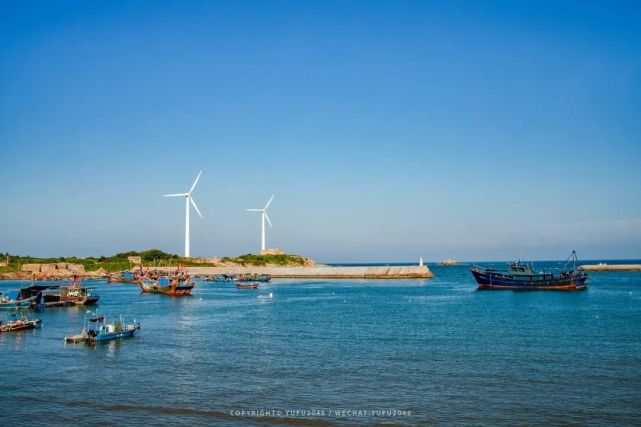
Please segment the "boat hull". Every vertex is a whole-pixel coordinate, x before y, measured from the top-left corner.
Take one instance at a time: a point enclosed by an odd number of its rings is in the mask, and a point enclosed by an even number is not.
[[[90,337],[90,341],[101,342],[107,341],[124,338],[133,337],[135,333],[140,327],[137,327],[131,330],[109,333],[100,333],[94,337]]]
[[[39,328],[42,324],[42,320],[38,319],[34,320],[31,320],[10,322],[6,324],[0,325],[0,333],[5,332],[14,332],[19,331]]]
[[[170,296],[186,296],[190,295],[194,285],[192,284],[175,285],[171,285],[161,286],[157,284],[147,284],[141,281],[139,282],[142,293],[151,293],[162,294]]]
[[[0,310],[14,310],[27,309],[31,307],[36,301],[36,296],[25,299],[0,303]]]
[[[258,288],[258,284],[250,284],[246,285],[240,284],[236,284],[236,288],[239,289],[256,289]]]
[[[568,291],[583,290],[587,288],[587,275],[582,275],[570,274],[562,276],[553,276],[546,278],[539,278],[534,275],[527,278],[522,277],[518,278],[514,278],[509,276],[487,272],[474,267],[471,271],[478,285],[478,290],[557,290]]]
[[[120,278],[116,277],[108,276],[107,281],[107,283],[131,283],[135,284],[139,282],[140,279],[135,277],[133,278]]]

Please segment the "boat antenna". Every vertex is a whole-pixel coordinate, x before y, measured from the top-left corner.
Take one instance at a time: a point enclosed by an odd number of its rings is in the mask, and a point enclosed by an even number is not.
[[[570,260],[572,260],[573,266],[573,270],[576,270],[576,265],[578,261],[577,255],[575,250],[573,250],[566,260],[565,262],[565,266],[567,266],[569,264]]]

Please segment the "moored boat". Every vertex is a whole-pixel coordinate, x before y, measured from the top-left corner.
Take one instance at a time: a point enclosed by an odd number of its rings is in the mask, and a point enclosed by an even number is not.
[[[45,307],[50,307],[90,305],[95,305],[100,298],[93,287],[89,288],[82,285],[82,281],[78,278],[74,277],[69,286],[53,286],[41,291],[41,304]]]
[[[141,277],[141,274],[137,272],[125,271],[125,272],[113,274],[109,274],[107,278],[107,283],[138,283]]]
[[[5,322],[0,321],[0,333],[5,332],[12,332],[24,330],[33,329],[41,327],[42,323],[42,319],[30,319],[25,316],[23,316],[18,319]]]
[[[104,316],[101,316],[96,318],[90,319],[90,322],[94,322],[96,326],[95,328],[89,328],[87,332],[87,342],[95,342],[106,341],[123,338],[133,337],[136,331],[140,329],[140,323],[135,321],[132,323],[126,323],[124,317],[120,316],[118,320],[109,322]]]
[[[246,284],[242,284],[238,283],[237,285],[236,283],[236,288],[241,289],[257,289],[259,285],[258,283]]]
[[[542,271],[538,272],[534,271],[533,266],[529,264],[518,261],[510,264],[508,270],[501,270],[474,266],[471,271],[478,285],[479,290],[491,289],[492,290],[499,290],[503,289],[510,290],[582,290],[586,288],[587,274],[576,267],[576,254],[574,250],[570,256],[574,262],[573,268],[554,273]]]
[[[139,279],[139,284],[143,293],[158,293],[170,296],[185,296],[190,295],[192,290],[195,286],[186,270],[182,267],[180,267],[171,275],[158,278],[155,282],[151,283],[145,282],[144,278]]]
[[[36,302],[37,296],[31,295],[25,290],[15,290],[0,294],[0,310],[16,310],[27,309],[31,307]]]

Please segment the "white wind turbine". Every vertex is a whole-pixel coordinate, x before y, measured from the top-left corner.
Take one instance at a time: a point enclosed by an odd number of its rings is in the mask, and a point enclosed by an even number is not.
[[[265,241],[265,219],[269,223],[270,227],[273,227],[271,222],[268,217],[266,212],[275,195],[273,194],[263,209],[246,209],[246,211],[257,212],[261,212],[261,222],[262,226],[261,230],[262,234],[261,245],[261,249],[263,252],[266,248]]]
[[[185,248],[184,252],[186,257],[190,257],[190,213],[189,204],[191,203],[198,214],[202,220],[202,215],[194,201],[191,195],[203,171],[200,171],[188,193],[163,194],[164,197],[185,197]]]

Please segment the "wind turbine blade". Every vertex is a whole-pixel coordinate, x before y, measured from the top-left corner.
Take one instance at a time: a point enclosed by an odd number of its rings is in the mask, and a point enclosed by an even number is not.
[[[193,191],[196,186],[199,179],[202,174],[202,171],[200,171],[194,182],[189,191],[189,195]]]
[[[265,217],[270,226],[270,228],[273,228],[273,226],[266,212],[264,212]]]
[[[198,214],[201,218],[202,219],[203,217],[197,206],[194,201],[192,197],[189,197],[189,199],[192,205]]]
[[[186,193],[175,193],[173,194],[167,194],[161,195],[164,197],[183,197],[187,195]]]
[[[269,206],[273,199],[275,195],[272,195],[271,197],[264,208],[265,211]]]
[[[264,210],[260,209],[246,209],[246,211],[257,212],[261,212]]]

